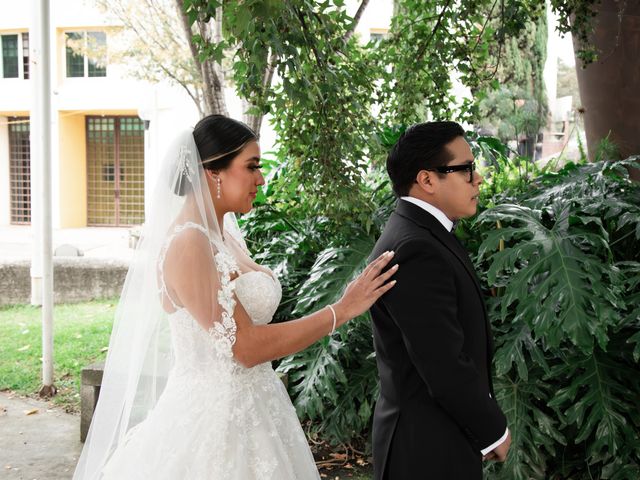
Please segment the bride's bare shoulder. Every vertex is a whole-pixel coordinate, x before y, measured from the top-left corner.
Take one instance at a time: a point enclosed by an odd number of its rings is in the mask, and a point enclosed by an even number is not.
[[[203,261],[207,258],[211,258],[212,249],[212,245],[206,233],[197,228],[180,228],[174,232],[170,238],[166,251],[166,260],[171,262],[171,259],[178,259],[182,261],[189,259],[196,261]]]

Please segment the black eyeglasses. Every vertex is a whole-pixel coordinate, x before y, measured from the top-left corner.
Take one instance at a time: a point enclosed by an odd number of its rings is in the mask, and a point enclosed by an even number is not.
[[[473,182],[473,178],[476,167],[474,162],[458,165],[453,165],[439,166],[427,169],[425,170],[432,171],[436,171],[440,173],[446,174],[454,172],[465,171],[469,171],[469,177],[468,182],[471,183]]]

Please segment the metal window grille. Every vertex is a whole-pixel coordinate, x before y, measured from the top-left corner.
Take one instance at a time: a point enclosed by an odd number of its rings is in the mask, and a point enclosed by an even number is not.
[[[30,125],[29,118],[21,117],[10,117],[8,126],[9,140],[10,180],[10,207],[11,223],[16,224],[29,224],[31,221],[31,188],[30,165]]]
[[[141,224],[144,220],[144,124],[138,117],[87,117],[88,225],[109,225],[116,226]]]
[[[29,32],[22,32],[22,49],[23,71],[23,79],[29,79]]]
[[[120,222],[124,224],[141,224],[144,220],[144,124],[139,118],[120,118],[120,124],[119,153],[120,169],[122,180],[120,184]]]

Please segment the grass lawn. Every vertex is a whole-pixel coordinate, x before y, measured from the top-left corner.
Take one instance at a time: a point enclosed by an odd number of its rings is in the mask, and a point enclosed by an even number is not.
[[[68,411],[78,413],[80,404],[79,393],[81,369],[86,365],[105,358],[116,306],[115,299],[74,304],[56,305],[54,309],[54,383],[59,392],[53,399],[54,403],[64,407]],[[41,359],[41,308],[28,305],[22,305],[0,308],[0,390],[11,390],[23,395],[31,396],[36,395],[41,385],[42,372]]]

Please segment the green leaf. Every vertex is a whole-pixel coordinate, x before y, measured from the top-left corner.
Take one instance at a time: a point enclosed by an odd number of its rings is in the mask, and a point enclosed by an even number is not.
[[[500,377],[509,373],[514,363],[517,369],[518,377],[525,381],[529,378],[528,372],[526,351],[539,348],[535,343],[531,335],[531,331],[525,322],[521,321],[516,325],[511,325],[507,333],[499,336],[494,357],[496,371],[496,375]]]
[[[506,287],[502,300],[502,310],[503,316],[511,307],[517,310],[516,318],[525,318],[536,338],[544,339],[546,346],[557,348],[566,338],[586,352],[592,351],[594,337],[603,349],[608,341],[608,330],[616,321],[617,296],[609,294],[606,285],[617,280],[618,274],[615,268],[606,266],[595,253],[608,252],[608,246],[605,238],[580,228],[580,224],[572,224],[568,204],[555,203],[550,211],[536,210],[520,205],[505,204],[486,211],[477,220],[482,224],[499,222],[510,226],[489,232],[480,248],[481,258],[496,248],[497,241],[501,238],[510,242],[504,250],[494,253],[489,257],[492,262],[487,274],[489,281],[496,285]],[[585,218],[581,223],[600,223],[594,218]],[[552,219],[548,227],[543,220],[544,216],[550,214]],[[598,323],[591,321],[595,313],[599,317]]]
[[[341,296],[343,291],[349,282],[364,268],[368,256],[374,244],[373,238],[364,235],[360,235],[355,237],[353,242],[347,247],[330,247],[321,252],[312,268],[307,281],[301,286],[297,304],[293,314],[300,315],[307,314],[325,305],[336,302]]]
[[[637,411],[637,395],[640,380],[636,371],[598,349],[588,356],[568,358],[566,362],[553,369],[553,378],[565,378],[569,380],[569,385],[559,389],[549,405],[560,409],[564,415],[564,421],[577,427],[577,433],[574,439],[576,444],[588,441],[587,455],[591,463],[611,459],[631,445],[640,446],[633,423],[629,417],[630,412]]]
[[[508,376],[498,378],[496,385],[496,398],[507,418],[508,427],[512,436],[512,442],[509,454],[506,462],[499,471],[499,475],[491,475],[491,478],[496,478],[512,480],[547,479],[547,462],[555,456],[557,449],[557,444],[566,444],[566,439],[559,430],[560,424],[545,406],[546,401],[549,395],[549,386],[542,384],[537,380],[530,382],[522,380],[514,380]],[[489,467],[487,474],[496,469]]]

